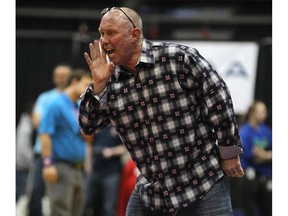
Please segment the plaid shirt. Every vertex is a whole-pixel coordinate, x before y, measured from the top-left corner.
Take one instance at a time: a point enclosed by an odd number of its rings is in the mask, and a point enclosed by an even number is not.
[[[207,61],[200,55],[196,49],[181,45],[169,43],[153,43],[144,39],[142,46],[142,53],[136,68],[138,72],[134,75],[117,66],[113,75],[107,85],[106,92],[99,102],[93,95],[93,84],[88,87],[82,100],[80,110],[79,123],[84,133],[89,134],[96,133],[109,123],[115,127],[126,146],[141,173],[137,180],[137,189],[146,207],[153,211],[172,212],[179,208],[186,207],[193,201],[201,199],[209,190],[224,174],[220,165],[219,147],[236,147],[240,150],[242,146],[239,136],[230,93],[225,83]]]

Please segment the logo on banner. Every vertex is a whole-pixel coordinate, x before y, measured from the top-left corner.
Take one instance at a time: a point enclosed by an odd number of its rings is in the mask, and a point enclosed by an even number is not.
[[[232,62],[231,66],[230,66],[226,72],[225,74],[224,72],[225,77],[248,77],[248,74],[245,68],[241,62],[237,61],[236,62]]]

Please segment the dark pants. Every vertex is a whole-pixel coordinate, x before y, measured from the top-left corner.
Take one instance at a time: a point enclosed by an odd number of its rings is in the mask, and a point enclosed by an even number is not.
[[[144,208],[143,204],[138,192],[136,187],[130,197],[127,208],[126,216],[232,216],[232,209],[229,184],[229,179],[225,176],[219,180],[201,200],[190,205],[189,207],[180,209],[174,213],[160,213],[152,212]]]
[[[26,188],[28,175],[29,173],[29,169],[20,169],[18,170],[17,168],[16,173],[16,202],[18,201],[20,197],[26,193]]]
[[[40,155],[38,155],[35,157],[34,166],[34,175],[32,184],[32,188],[31,195],[28,206],[29,210],[29,216],[42,216],[42,198],[44,197],[45,193],[45,186],[44,181],[42,177],[42,173],[43,165],[42,160]]]
[[[86,191],[86,195],[84,211],[83,216],[115,216],[117,207],[118,195],[119,188],[120,174],[116,172],[103,175],[93,172],[91,175],[87,176]]]
[[[266,216],[271,216],[272,214],[272,179],[273,178],[262,175],[256,175],[254,179],[249,179],[246,177],[243,178],[243,187],[244,215],[247,216],[259,216],[257,215]]]

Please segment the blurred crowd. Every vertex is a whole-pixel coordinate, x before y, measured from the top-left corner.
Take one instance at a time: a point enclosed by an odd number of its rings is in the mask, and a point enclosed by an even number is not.
[[[124,216],[128,199],[135,185],[137,172],[136,166],[131,159],[117,133],[113,127],[108,126],[95,136],[83,136],[78,125],[78,114],[80,95],[91,81],[91,73],[81,68],[72,68],[69,64],[62,63],[54,67],[52,77],[55,87],[40,94],[35,102],[28,103],[22,113],[17,127],[16,148],[16,206],[21,205],[22,212],[17,214],[31,216],[60,215],[111,216]]]

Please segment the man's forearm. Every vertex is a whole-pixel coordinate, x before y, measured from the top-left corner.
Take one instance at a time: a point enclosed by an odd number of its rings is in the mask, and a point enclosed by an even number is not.
[[[42,134],[40,135],[41,149],[41,154],[42,158],[51,157],[52,157],[52,148],[51,137],[47,134]]]

